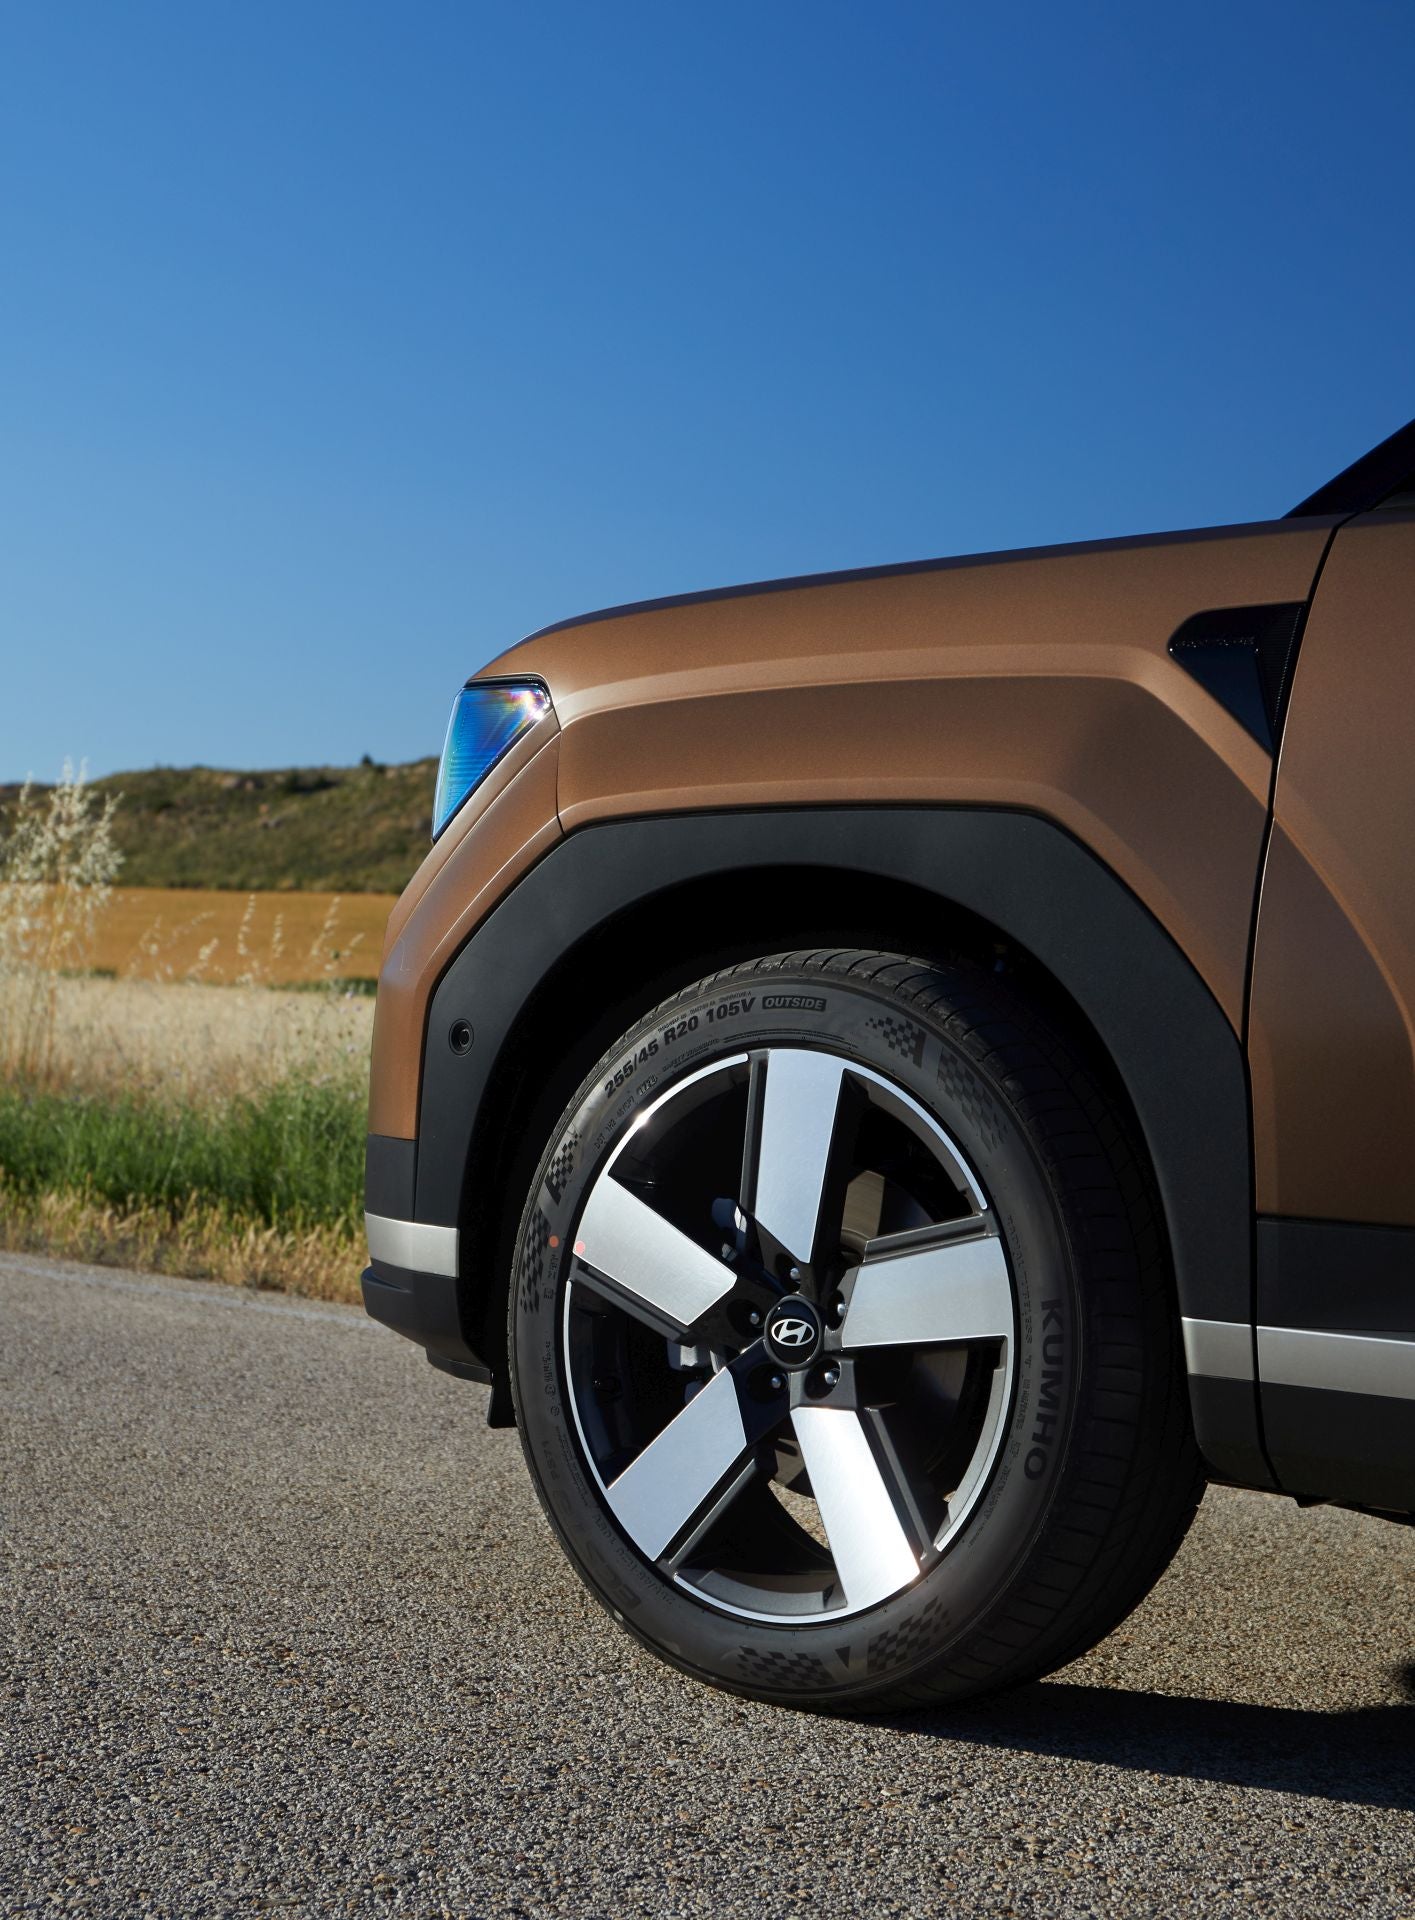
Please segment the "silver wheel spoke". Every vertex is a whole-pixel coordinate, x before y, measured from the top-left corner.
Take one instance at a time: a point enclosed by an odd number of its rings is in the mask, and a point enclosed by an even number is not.
[[[737,1469],[749,1463],[748,1442],[733,1374],[725,1369],[715,1374],[684,1408],[607,1488],[609,1503],[620,1524],[649,1559],[661,1559],[674,1539],[695,1521]]]
[[[849,1303],[840,1338],[845,1349],[900,1345],[935,1345],[1011,1338],[1013,1331],[1012,1293],[1002,1243],[985,1218],[930,1245],[914,1245],[895,1251],[866,1249],[866,1258],[847,1285]]]
[[[597,1277],[610,1284],[607,1290],[625,1308],[672,1330],[685,1330],[733,1289],[734,1273],[612,1178],[605,1177],[594,1187],[582,1217],[574,1252]]]
[[[918,1575],[919,1561],[858,1414],[849,1408],[797,1407],[791,1419],[848,1607],[863,1608],[887,1598]]]
[[[766,1075],[754,1141],[749,1138],[744,1184],[746,1210],[766,1233],[802,1265],[811,1261],[833,1139],[845,1063],[833,1056],[807,1050],[775,1049],[755,1062],[755,1071]]]

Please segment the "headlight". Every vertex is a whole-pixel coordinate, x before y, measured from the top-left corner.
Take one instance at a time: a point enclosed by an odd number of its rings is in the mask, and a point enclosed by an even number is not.
[[[491,769],[523,733],[550,710],[550,696],[541,684],[525,681],[471,682],[458,693],[453,705],[438,773],[433,819],[434,841]]]

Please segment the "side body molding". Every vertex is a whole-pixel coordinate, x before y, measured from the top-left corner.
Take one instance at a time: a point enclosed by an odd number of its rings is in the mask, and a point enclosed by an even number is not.
[[[782,869],[896,882],[937,899],[941,932],[952,907],[984,918],[1045,966],[1084,1011],[1122,1074],[1157,1172],[1184,1319],[1237,1326],[1251,1344],[1253,1254],[1247,1080],[1239,1042],[1216,1001],[1158,921],[1110,871],[1060,827],[1029,813],[989,809],[848,807],[759,810],[643,818],[582,827],[555,845],[498,905],[449,966],[432,999],[428,1030],[443,1033],[455,1019],[473,1019],[478,1040],[468,1054],[428,1048],[418,1127],[414,1216],[421,1224],[457,1228],[499,1122],[482,1104],[487,1086],[538,984],[573,961],[575,949],[629,908],[692,879]],[[1259,1441],[1253,1372],[1239,1378],[1230,1364],[1203,1372],[1201,1341],[1192,1343],[1191,1394],[1199,1443],[1213,1473],[1257,1486],[1272,1484]],[[501,1362],[466,1343],[493,1275],[466,1269],[456,1282],[419,1277],[424,1295],[442,1285],[440,1305],[426,1299],[421,1315],[430,1355],[460,1368]],[[519,1196],[495,1195],[496,1206],[519,1205]]]

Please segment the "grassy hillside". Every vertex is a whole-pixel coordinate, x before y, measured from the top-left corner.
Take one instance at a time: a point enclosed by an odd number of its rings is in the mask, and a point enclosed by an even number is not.
[[[125,856],[120,878],[123,886],[253,890],[398,893],[428,850],[436,761],[429,759],[401,765],[235,772],[204,768],[148,770],[114,775],[93,784],[99,792],[123,795],[115,819],[115,837]],[[17,789],[0,787],[0,815]]]

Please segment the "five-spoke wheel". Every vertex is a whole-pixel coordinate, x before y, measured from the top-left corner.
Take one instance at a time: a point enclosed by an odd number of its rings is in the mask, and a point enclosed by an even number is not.
[[[609,1510],[643,1556],[712,1604],[750,1616],[835,1614],[869,1608],[914,1581],[961,1524],[997,1447],[1015,1347],[1015,1315],[1005,1249],[983,1190],[957,1145],[919,1103],[881,1074],[822,1049],[776,1047],[731,1056],[681,1079],[643,1111],[593,1183],[578,1224],[564,1306],[564,1353],[577,1427]]]

